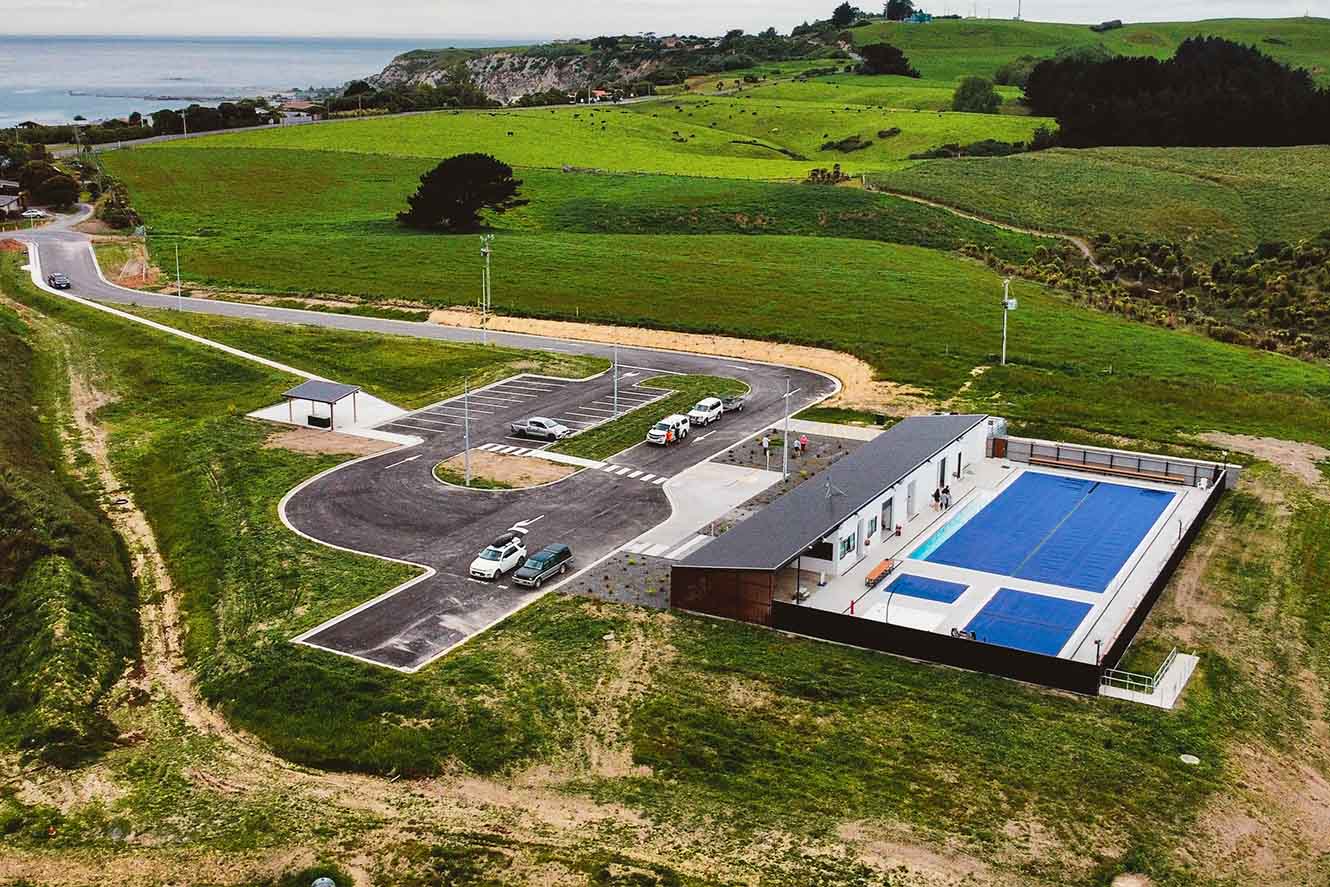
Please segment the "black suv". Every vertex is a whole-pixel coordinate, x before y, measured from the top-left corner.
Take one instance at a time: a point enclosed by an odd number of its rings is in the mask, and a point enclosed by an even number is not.
[[[565,544],[553,544],[545,547],[529,558],[511,577],[513,582],[527,587],[540,587],[546,579],[557,574],[564,574],[572,558],[571,549]]]
[[[56,272],[49,275],[47,279],[48,285],[56,289],[70,289],[71,283],[67,276],[60,272]]]

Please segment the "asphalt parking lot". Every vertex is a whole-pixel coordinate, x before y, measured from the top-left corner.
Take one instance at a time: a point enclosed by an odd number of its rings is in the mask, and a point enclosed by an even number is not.
[[[435,404],[379,427],[383,430],[429,438],[440,436],[462,436],[469,422],[472,444],[498,442],[533,448],[545,446],[549,443],[512,435],[509,428],[510,423],[537,416],[553,419],[575,431],[582,431],[669,396],[669,390],[640,386],[641,381],[667,373],[648,367],[621,367],[617,396],[612,375],[608,373],[583,381],[525,374]]]

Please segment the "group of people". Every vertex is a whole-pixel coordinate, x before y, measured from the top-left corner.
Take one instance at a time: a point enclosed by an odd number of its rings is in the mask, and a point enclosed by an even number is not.
[[[790,440],[791,455],[795,457],[799,456],[801,452],[807,452],[809,447],[809,440],[806,434]],[[771,439],[769,435],[764,434],[761,439],[761,447],[764,452],[769,452],[771,443]]]
[[[933,499],[935,509],[946,511],[950,508],[952,500],[952,493],[948,484],[934,490]]]

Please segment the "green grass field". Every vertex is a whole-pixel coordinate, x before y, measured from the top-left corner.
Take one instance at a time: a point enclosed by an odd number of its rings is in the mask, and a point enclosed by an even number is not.
[[[1087,234],[1106,233],[1143,235],[1180,242],[1197,258],[1210,259],[1248,249],[1263,241],[1301,239],[1330,227],[1330,146],[1283,148],[1129,148],[1061,149],[1002,158],[931,161],[873,178],[884,187],[933,199],[983,216],[1036,229]]]
[[[498,111],[437,112],[410,117],[358,120],[318,126],[276,128],[221,134],[203,139],[134,150],[207,150],[226,147],[280,148],[347,152],[438,159],[465,151],[486,151],[517,167],[558,169],[565,165],[609,171],[746,179],[804,179],[811,168],[839,162],[856,173],[906,166],[909,154],[950,142],[968,142],[988,137],[1023,141],[1044,118],[881,110],[802,101],[785,103],[724,96],[709,98],[688,97],[620,107],[529,109]],[[819,150],[824,142],[857,133],[867,138],[895,125],[903,134],[852,154]],[[797,161],[780,152],[781,147],[809,159]]]
[[[367,238],[402,250],[388,274],[417,270],[414,266],[429,262],[435,238],[405,239],[393,220],[429,163],[416,158],[262,149],[218,149],[207,152],[188,151],[118,152],[105,156],[106,167],[133,184],[140,210],[152,220],[153,237],[187,236],[204,245],[229,239],[252,245],[273,237],[306,236],[324,244],[348,242],[339,252],[352,256],[357,249],[350,240]],[[528,234],[763,234],[852,237],[954,250],[969,242],[983,246],[1012,261],[1024,261],[1042,241],[959,218],[946,212],[853,188],[672,176],[567,174],[541,169],[517,170],[531,204],[494,219],[495,231]],[[355,292],[344,287],[319,285],[326,291]],[[248,211],[262,200],[264,213]]]
[[[1285,19],[1220,19],[1196,22],[1140,23],[1098,34],[1081,25],[988,19],[936,21],[921,26],[898,23],[879,22],[851,30],[856,45],[886,41],[901,47],[925,78],[952,80],[968,75],[991,77],[998,66],[1021,55],[1051,56],[1059,47],[1100,44],[1117,54],[1160,57],[1170,56],[1181,41],[1192,36],[1216,36],[1253,46],[1287,64],[1308,69],[1323,83],[1330,82],[1330,18],[1293,18]],[[1267,42],[1268,37],[1282,42]]]
[[[896,76],[869,76],[854,74],[836,74],[800,81],[791,79],[748,87],[743,94],[755,99],[778,102],[812,102],[825,105],[860,105],[894,109],[923,110],[950,110],[957,83],[947,80],[927,80]],[[1002,113],[1021,114],[1026,109],[1018,102],[1022,91],[1017,87],[999,86],[998,91],[1003,98]]]

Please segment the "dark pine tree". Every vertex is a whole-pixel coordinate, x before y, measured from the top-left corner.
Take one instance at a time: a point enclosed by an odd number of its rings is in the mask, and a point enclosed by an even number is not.
[[[418,191],[408,198],[409,209],[397,215],[398,221],[407,226],[426,230],[465,231],[476,229],[480,225],[482,211],[499,213],[527,204],[527,200],[517,197],[522,181],[514,178],[512,167],[489,155],[480,153],[465,153],[445,159],[433,169],[421,176]]]

